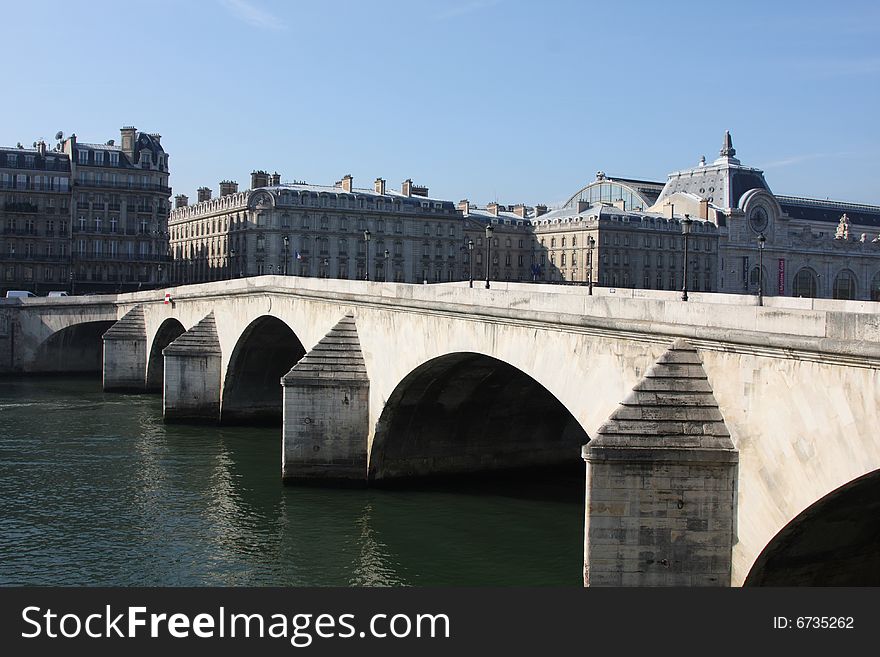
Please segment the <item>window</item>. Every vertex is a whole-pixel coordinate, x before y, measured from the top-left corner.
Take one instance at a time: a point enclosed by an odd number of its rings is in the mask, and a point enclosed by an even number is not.
[[[95,165],[99,166],[103,166],[104,162],[104,153],[101,151],[95,151],[94,155]]]
[[[112,166],[118,166],[119,162],[119,153],[117,152],[110,152],[109,155],[109,164]]]
[[[77,149],[77,155],[78,163],[84,165],[88,163],[88,151],[84,149]]]

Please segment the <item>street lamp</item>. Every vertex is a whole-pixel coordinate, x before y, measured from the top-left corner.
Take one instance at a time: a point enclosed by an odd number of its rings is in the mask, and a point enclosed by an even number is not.
[[[157,287],[161,287],[162,285],[162,264],[159,264],[157,268]]]
[[[490,289],[490,275],[491,253],[491,240],[494,229],[490,222],[486,227],[485,232],[487,243],[486,277],[485,286],[486,289]]]
[[[229,252],[230,257],[229,262],[229,278],[231,279],[235,277],[235,273],[234,271],[236,251],[233,247]]]
[[[759,271],[758,294],[758,305],[763,307],[763,255],[766,239],[765,235],[762,233],[758,235],[759,251]]]
[[[284,252],[284,257],[283,272],[285,276],[288,274],[288,269],[289,247],[289,238],[288,234],[283,236]]]
[[[468,239],[467,246],[469,257],[470,272],[469,283],[469,287],[473,289],[473,282],[474,278],[473,273],[473,257],[474,243],[472,239]]]
[[[687,286],[688,266],[688,238],[691,230],[692,222],[688,214],[685,214],[685,218],[681,222],[681,228],[684,239],[684,253],[683,276],[682,301],[688,301],[688,290]]]
[[[384,282],[388,282],[388,261],[390,253],[387,248],[384,252]]]
[[[369,252],[370,244],[371,234],[369,230],[364,230],[363,234],[366,248],[365,280],[368,281],[370,280],[370,256]]]
[[[587,240],[588,244],[588,294],[593,295],[593,252],[596,242],[594,237],[590,235]]]

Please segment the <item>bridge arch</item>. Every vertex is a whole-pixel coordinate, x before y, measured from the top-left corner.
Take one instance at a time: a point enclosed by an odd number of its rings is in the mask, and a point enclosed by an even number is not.
[[[112,321],[89,321],[70,325],[55,332],[39,345],[30,371],[45,373],[98,373],[102,372],[103,352],[103,334],[116,322]]]
[[[744,582],[745,586],[879,586],[880,581],[880,525],[877,521],[880,510],[880,470],[875,470],[840,487],[818,500],[799,514],[780,530],[767,545],[756,560]]]
[[[146,386],[147,391],[162,391],[164,376],[164,362],[162,350],[186,331],[182,323],[174,318],[168,318],[162,322],[153,339],[147,363]]]
[[[282,416],[282,388],[279,379],[306,354],[300,339],[284,321],[274,316],[264,315],[253,320],[240,335],[231,354],[225,374],[221,404],[221,423],[253,422],[280,424]]]
[[[590,439],[579,422],[559,400],[535,379],[507,362],[477,352],[456,352],[434,358],[419,366],[400,381],[386,403],[376,426],[370,453],[368,475],[372,481],[508,470],[527,467],[566,465],[581,467],[580,447]]]

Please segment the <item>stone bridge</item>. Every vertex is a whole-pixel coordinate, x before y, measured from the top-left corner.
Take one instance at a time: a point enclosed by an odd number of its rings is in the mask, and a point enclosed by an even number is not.
[[[427,286],[266,276],[167,289],[128,295],[0,301],[0,373],[103,371],[105,390],[161,391],[166,421],[243,423],[283,421],[283,476],[286,482],[323,480],[364,484],[403,478],[506,470],[587,460],[585,581],[591,585],[860,583],[859,577],[880,581],[876,513],[880,496],[880,441],[877,431],[880,402],[880,311],[875,303],[770,298],[759,308],[750,297],[694,293],[686,303],[674,292],[598,289],[589,297],[585,288],[497,283],[489,290],[457,284]]]

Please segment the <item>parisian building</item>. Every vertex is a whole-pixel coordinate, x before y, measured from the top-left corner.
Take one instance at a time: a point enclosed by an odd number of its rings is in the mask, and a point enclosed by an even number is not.
[[[880,300],[880,206],[773,194],[761,170],[741,164],[729,133],[725,133],[718,158],[709,164],[703,156],[697,166],[670,173],[665,183],[606,176],[602,171],[563,205],[556,224],[552,212],[535,226],[536,235],[560,230],[580,207],[590,216],[609,217],[608,234],[595,239],[601,251],[597,279],[600,285],[665,289],[681,288],[682,254],[681,220],[687,217],[693,221],[689,241],[689,289],[744,294],[779,296]],[[659,229],[652,242],[672,252],[634,254],[632,245],[652,243],[633,232],[648,228]],[[569,254],[567,270],[563,269],[558,251],[555,258],[562,280],[576,280]],[[548,246],[553,252],[552,236]]]
[[[385,179],[377,178],[371,188],[356,188],[350,174],[331,186],[313,185],[302,182],[281,183],[280,174],[255,171],[251,174],[251,188],[240,193],[236,182],[221,181],[218,198],[212,198],[212,189],[201,187],[194,205],[183,195],[176,196],[169,223],[173,261],[173,280],[181,284],[267,274],[421,283],[458,280],[462,258],[463,220],[452,202],[430,197],[427,188],[406,179],[398,192],[387,188]]]
[[[75,134],[65,139],[60,131],[51,150],[42,139],[30,147],[0,148],[0,191],[3,195],[0,217],[3,289],[25,289],[37,293],[60,289],[72,293],[131,291],[166,281],[169,267],[167,221],[170,197],[168,156],[161,145],[161,135],[138,132],[133,126],[120,129],[120,145],[111,139],[101,144],[79,142]]]
[[[178,195],[170,223],[174,282],[184,283],[268,273],[426,283],[466,280],[525,281],[627,288],[683,290],[698,291],[827,298],[880,300],[880,206],[773,194],[760,169],[741,164],[729,133],[725,133],[719,156],[709,164],[703,156],[695,166],[670,173],[665,182],[610,176],[601,171],[559,207],[489,204],[482,208],[464,199],[457,204],[428,196],[428,190],[405,180],[399,192],[387,190],[384,179],[377,178],[372,189],[355,188],[350,175],[330,186],[280,182],[280,175],[254,171],[249,191],[239,192],[236,182],[223,181],[218,199],[207,186],[198,190],[198,202],[190,206],[186,196]]]

